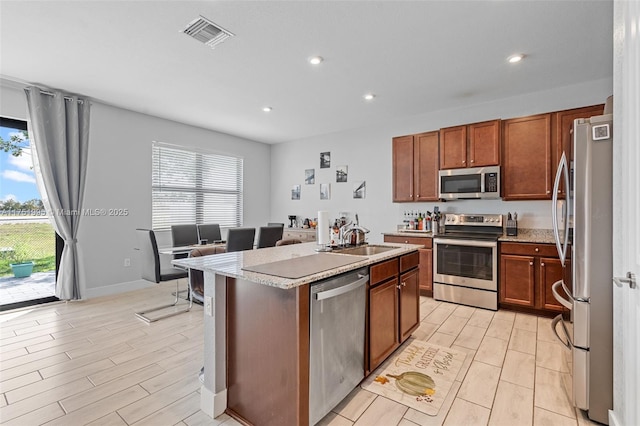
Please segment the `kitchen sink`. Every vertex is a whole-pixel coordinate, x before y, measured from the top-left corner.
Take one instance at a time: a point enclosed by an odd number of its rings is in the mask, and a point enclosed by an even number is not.
[[[346,254],[352,255],[369,256],[378,254],[399,248],[394,246],[370,245],[362,245],[364,246],[351,247],[338,249],[334,249],[331,253]]]

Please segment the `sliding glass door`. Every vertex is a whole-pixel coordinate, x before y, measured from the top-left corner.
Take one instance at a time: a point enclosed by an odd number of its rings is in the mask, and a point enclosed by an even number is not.
[[[34,175],[29,138],[26,121],[0,117],[0,204],[0,311],[58,300],[55,296],[55,279],[63,240],[58,238],[46,214]]]

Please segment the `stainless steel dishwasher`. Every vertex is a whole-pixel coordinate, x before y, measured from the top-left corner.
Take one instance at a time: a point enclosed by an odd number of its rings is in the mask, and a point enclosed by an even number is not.
[[[319,421],[357,386],[364,377],[365,308],[366,300],[366,284],[369,278],[367,268],[361,268],[312,285],[310,295],[310,350],[309,405],[310,425],[314,425]]]

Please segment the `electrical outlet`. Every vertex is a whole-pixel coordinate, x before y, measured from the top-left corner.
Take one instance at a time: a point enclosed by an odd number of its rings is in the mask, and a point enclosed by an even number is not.
[[[129,258],[125,258],[124,261],[124,267],[130,267],[131,265],[131,259]]]
[[[206,315],[211,316],[213,316],[213,302],[212,297],[208,296],[205,296],[204,301],[204,308]]]

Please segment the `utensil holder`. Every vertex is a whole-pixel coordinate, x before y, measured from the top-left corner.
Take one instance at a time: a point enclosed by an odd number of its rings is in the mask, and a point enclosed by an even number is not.
[[[506,227],[506,235],[509,236],[516,236],[518,235],[517,222],[516,220],[507,220]]]

